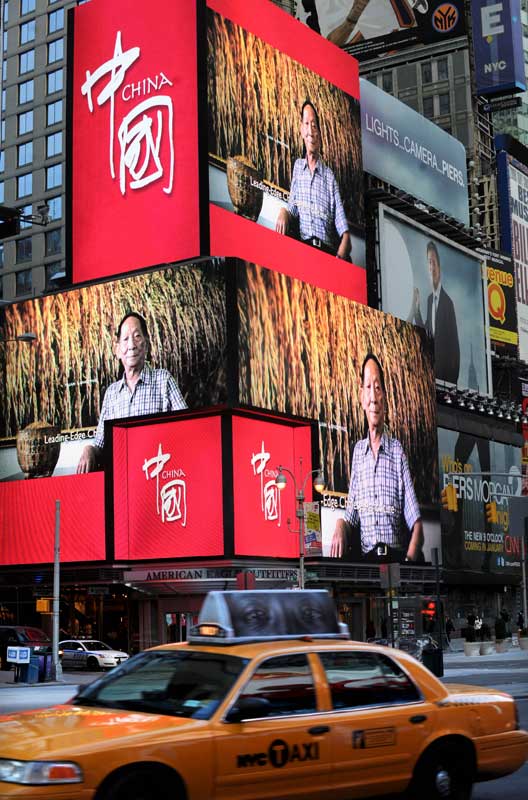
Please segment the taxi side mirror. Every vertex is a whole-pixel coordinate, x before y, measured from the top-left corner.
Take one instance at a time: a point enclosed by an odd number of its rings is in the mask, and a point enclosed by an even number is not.
[[[256,697],[249,697],[241,698],[231,707],[224,720],[229,723],[234,723],[268,716],[271,706],[270,701],[265,698],[254,696]]]

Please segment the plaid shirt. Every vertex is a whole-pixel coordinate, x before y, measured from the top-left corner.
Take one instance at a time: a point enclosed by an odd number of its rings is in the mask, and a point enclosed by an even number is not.
[[[335,235],[336,229],[340,239],[349,228],[338,186],[332,170],[319,160],[312,175],[306,158],[297,159],[294,165],[292,180],[288,204],[288,212],[299,221],[301,239],[317,237],[331,247],[336,246]]]
[[[354,449],[350,485],[345,520],[355,527],[360,526],[361,546],[363,553],[369,552],[379,541],[391,546],[404,549],[408,547],[409,533],[402,530],[402,519],[410,532],[421,515],[406,457],[400,442],[384,433],[381,440],[376,461],[371,450],[369,437],[358,442]]]
[[[179,388],[171,374],[166,369],[155,369],[145,366],[132,393],[125,380],[125,376],[109,386],[105,393],[96,434],[94,440],[94,445],[99,448],[104,448],[104,420],[109,420],[183,409],[187,407]]]

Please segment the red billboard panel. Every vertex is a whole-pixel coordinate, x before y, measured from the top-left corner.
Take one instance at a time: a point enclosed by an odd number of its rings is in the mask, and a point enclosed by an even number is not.
[[[113,431],[114,473],[114,530],[115,558],[120,559],[138,559],[223,556],[223,521],[221,419],[216,416],[132,427],[115,425]]]
[[[93,0],[74,11],[72,139],[72,258],[74,282],[82,282],[162,263],[187,259],[200,254],[199,201],[197,27],[197,2],[175,3],[171,0],[158,0],[154,10],[140,0],[122,0],[118,3]]]
[[[239,417],[233,419],[233,451],[234,547],[235,555],[282,557],[297,557],[300,551],[299,521],[296,517],[296,488],[301,489],[307,474],[312,470],[311,449],[311,428],[309,424],[301,426]],[[281,491],[275,484],[279,465],[295,474],[296,485],[292,476],[285,471],[288,483]],[[311,500],[312,483],[308,476],[305,487],[305,500]]]
[[[105,560],[104,478],[102,472],[89,475],[0,483],[0,564],[7,565],[50,563],[54,562],[54,551],[56,516],[56,500],[60,500],[60,559],[62,563],[101,560]]]
[[[364,213],[358,63],[268,1],[208,0],[207,19],[207,90],[211,253],[261,262],[265,252],[268,267],[359,301],[366,302]]]

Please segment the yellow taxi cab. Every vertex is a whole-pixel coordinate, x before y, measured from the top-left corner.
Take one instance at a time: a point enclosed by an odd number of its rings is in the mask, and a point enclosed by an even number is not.
[[[225,800],[267,798],[360,798],[399,792],[415,798],[469,799],[473,783],[509,774],[522,766],[528,756],[528,733],[519,728],[515,699],[503,692],[467,686],[446,686],[410,655],[390,648],[351,641],[327,591],[264,591],[210,592],[187,643],[164,645],[141,652],[86,687],[65,705],[0,717],[0,799],[63,800]]]

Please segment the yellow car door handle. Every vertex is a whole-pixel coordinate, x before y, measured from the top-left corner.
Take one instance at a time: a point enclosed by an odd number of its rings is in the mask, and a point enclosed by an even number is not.
[[[330,731],[330,727],[326,725],[321,725],[319,726],[315,726],[311,728],[308,729],[308,733],[312,735],[319,735],[327,733]]]
[[[413,716],[410,718],[410,722],[414,724],[418,724],[426,721],[427,717],[427,715],[420,714],[418,715]]]

